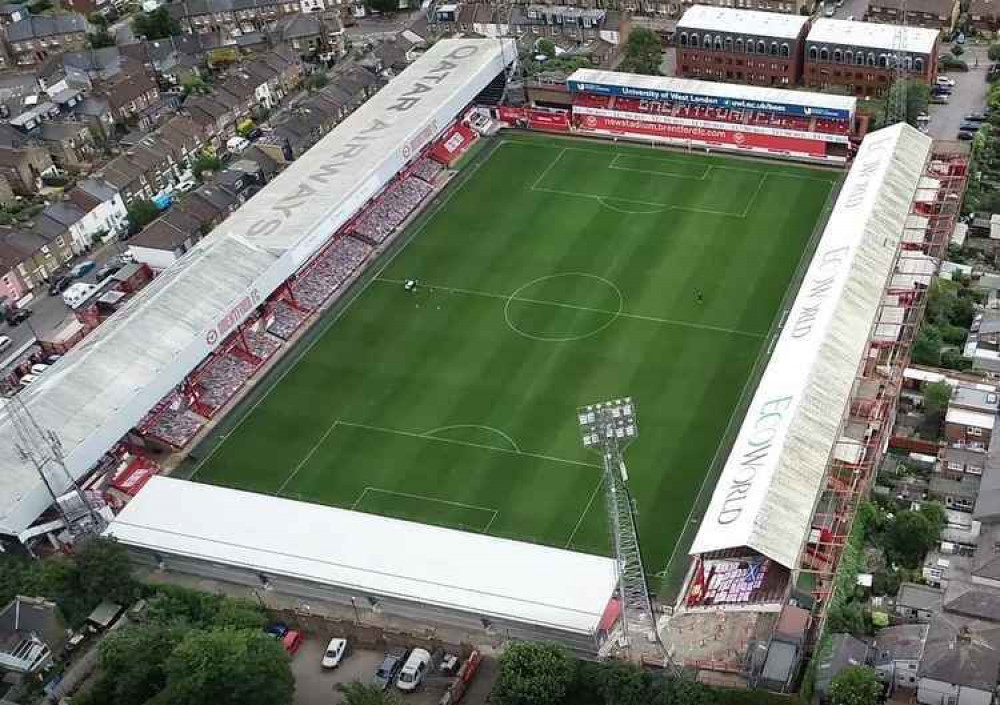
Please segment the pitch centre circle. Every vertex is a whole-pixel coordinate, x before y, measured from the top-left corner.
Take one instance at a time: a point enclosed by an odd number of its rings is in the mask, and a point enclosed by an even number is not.
[[[539,277],[517,288],[505,301],[504,310],[505,321],[512,331],[528,339],[544,342],[570,342],[588,338],[604,330],[622,315],[624,304],[622,292],[613,282],[601,276],[582,272],[566,272]]]

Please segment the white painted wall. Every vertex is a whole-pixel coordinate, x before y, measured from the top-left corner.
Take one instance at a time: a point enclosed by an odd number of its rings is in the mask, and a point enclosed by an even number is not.
[[[919,679],[917,695],[918,702],[924,705],[950,705],[953,701],[959,705],[990,705],[992,698],[992,692],[963,687],[924,677]]]

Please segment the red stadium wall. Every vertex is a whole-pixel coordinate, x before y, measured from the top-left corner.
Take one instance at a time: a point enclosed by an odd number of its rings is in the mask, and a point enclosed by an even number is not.
[[[724,129],[709,129],[675,124],[655,123],[590,115],[581,116],[579,124],[583,129],[600,130],[622,134],[652,136],[670,140],[695,141],[702,143],[723,145],[747,149],[760,149],[783,152],[793,152],[821,158],[826,155],[826,143],[820,140],[803,139]]]

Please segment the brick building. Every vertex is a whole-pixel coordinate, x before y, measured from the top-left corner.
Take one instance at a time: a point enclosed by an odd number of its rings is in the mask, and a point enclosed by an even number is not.
[[[677,50],[677,75],[686,78],[709,79],[766,86],[780,86],[795,85],[800,81],[803,63],[804,40],[808,30],[808,17],[698,5],[688,9],[678,23],[675,35]]]
[[[794,15],[802,15],[804,10],[810,10],[814,7],[812,0],[681,0],[680,5],[681,9],[704,4],[709,6],[724,7],[747,10],[753,10]]]
[[[82,15],[71,13],[57,16],[30,16],[5,27],[8,50],[14,64],[21,66],[39,64],[54,55],[87,49],[87,21]]]
[[[936,29],[952,32],[960,14],[960,0],[905,0],[905,22],[907,26]],[[900,18],[904,4],[904,0],[870,0],[865,19],[870,22],[900,24]]]
[[[978,32],[996,32],[1000,27],[1000,0],[970,0],[968,11],[969,20],[973,29]]]
[[[804,65],[805,86],[822,89],[841,85],[857,96],[884,96],[892,81],[897,60],[895,44],[897,32],[902,28],[897,25],[830,19],[820,19],[815,21],[806,38]],[[936,78],[939,43],[939,31],[925,28],[904,27],[902,50],[898,57],[910,77],[930,84]]]

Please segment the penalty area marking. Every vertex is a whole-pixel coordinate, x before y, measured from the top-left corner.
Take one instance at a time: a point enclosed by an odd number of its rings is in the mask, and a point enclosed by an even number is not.
[[[454,424],[444,426],[427,431],[422,435],[426,437],[435,437],[436,434],[450,430],[457,429],[477,429],[486,430],[496,434],[505,439],[511,446],[514,451],[520,453],[521,450],[517,443],[506,433],[499,429],[488,425],[476,424]]]
[[[612,196],[591,194],[574,191],[555,189],[533,185],[530,191],[594,200],[603,206],[619,212],[628,212],[615,207],[609,206],[605,203],[605,199],[628,204],[633,204],[658,209],[640,212],[635,214],[650,214],[673,210],[745,219],[745,212],[736,213],[712,209],[666,204]]]
[[[618,160],[623,157],[652,161],[670,164],[683,164],[688,163],[679,160],[657,159],[650,157],[645,157],[617,152],[612,160],[607,167],[609,169],[658,176],[686,179],[697,181],[706,181],[715,166],[710,164],[704,166],[704,170],[702,174],[697,176],[672,172],[621,166],[617,164]]]
[[[604,474],[602,473],[584,509],[576,523],[564,547],[568,549],[572,543],[576,535],[591,507],[599,491],[603,486],[605,479]]]
[[[434,503],[492,514],[490,519],[480,531],[484,534],[488,532],[501,511],[493,508],[475,505],[423,495],[384,489],[367,485],[349,509],[353,511],[358,511],[357,509],[369,492],[394,496]]]
[[[335,419],[326,430],[319,439],[295,467],[280,486],[273,494],[278,497],[286,487],[309,461],[338,425],[340,419]]]

